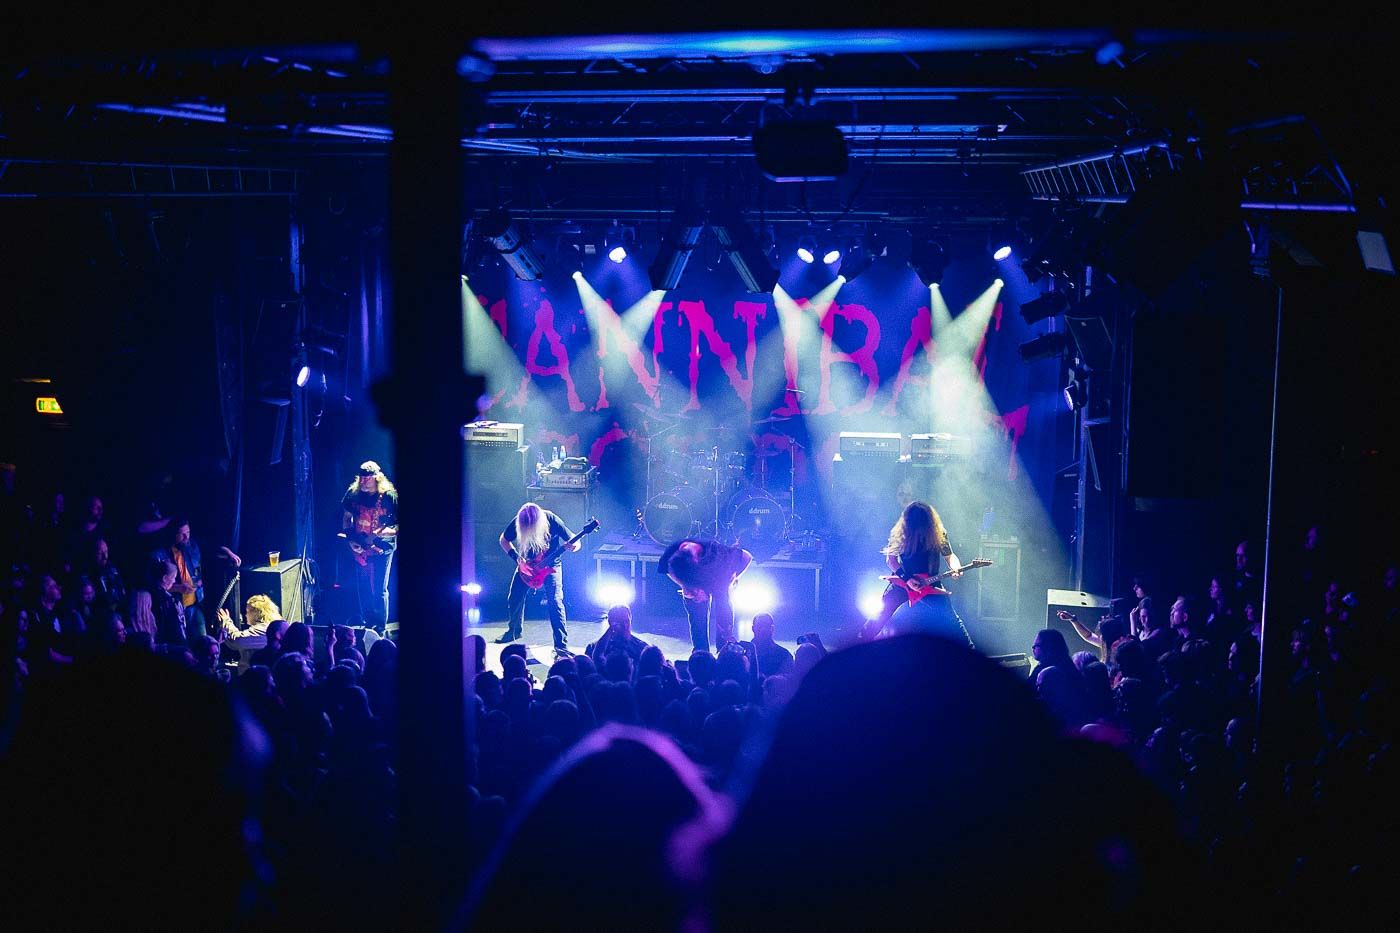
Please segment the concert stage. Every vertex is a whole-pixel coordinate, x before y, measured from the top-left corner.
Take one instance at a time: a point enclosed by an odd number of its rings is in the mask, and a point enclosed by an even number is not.
[[[650,644],[659,647],[670,661],[688,659],[693,650],[684,617],[648,617],[634,618],[633,635]],[[542,617],[524,622],[522,643],[526,644],[532,665],[537,661],[546,671],[554,660],[551,629],[547,618]],[[501,673],[501,655],[505,646],[493,643],[506,629],[506,620],[502,618],[484,622],[472,628],[472,633],[482,635],[487,641],[486,665],[488,670]],[[570,652],[582,655],[587,647],[607,630],[604,621],[572,620],[568,624]],[[751,619],[736,622],[737,635],[742,641],[751,639]],[[777,642],[791,652],[796,653],[796,641],[778,637]]]

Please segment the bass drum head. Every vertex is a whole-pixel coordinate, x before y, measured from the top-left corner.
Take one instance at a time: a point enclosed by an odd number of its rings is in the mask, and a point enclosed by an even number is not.
[[[643,524],[648,534],[656,543],[666,546],[690,535],[697,516],[687,496],[671,491],[653,496],[644,509]]]
[[[745,489],[731,497],[727,509],[731,526],[736,543],[750,551],[758,561],[772,557],[781,547],[785,539],[787,518],[784,509],[776,499],[761,490]]]

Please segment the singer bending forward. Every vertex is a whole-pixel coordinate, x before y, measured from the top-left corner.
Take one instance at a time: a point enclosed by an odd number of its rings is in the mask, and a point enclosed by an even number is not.
[[[709,652],[709,624],[713,625],[717,649],[736,640],[731,590],[738,578],[752,562],[752,554],[745,549],[711,540],[684,539],[670,546],[661,556],[658,567],[660,572],[679,584],[691,631],[693,648]]]
[[[924,575],[939,574],[940,560],[946,557],[950,570],[957,571],[963,566],[952,549],[940,517],[930,504],[915,501],[906,506],[891,530],[887,545],[882,551],[891,570],[903,579]],[[933,614],[906,612],[911,624],[896,627],[899,633],[918,631],[949,635],[959,628],[967,635],[946,594],[928,597]],[[906,590],[889,583],[882,597],[882,608],[878,618],[868,623],[862,635],[863,640],[871,640],[881,633],[900,607],[908,602]],[[915,614],[923,618],[914,620]]]

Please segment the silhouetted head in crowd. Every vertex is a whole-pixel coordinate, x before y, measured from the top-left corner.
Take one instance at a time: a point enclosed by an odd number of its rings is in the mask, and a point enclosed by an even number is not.
[[[523,643],[517,642],[504,647],[501,654],[502,664],[504,666],[506,658],[514,656],[528,662],[528,649]]]
[[[284,636],[288,627],[288,623],[282,619],[276,619],[269,623],[265,633],[268,645],[276,649],[281,647]]]
[[[286,652],[278,660],[273,669],[274,680],[279,694],[286,703],[299,700],[312,684],[313,676],[309,660],[303,655],[297,652]]]
[[[714,678],[717,682],[728,681],[747,682],[749,675],[749,660],[742,647],[736,643],[725,646],[720,652],[716,662]]]
[[[630,682],[632,678],[632,660],[625,652],[617,651],[609,654],[603,662],[603,675],[607,680],[615,682]]]
[[[716,659],[706,651],[694,650],[689,659],[689,669],[691,682],[698,686],[703,686],[713,682],[715,675]]]
[[[284,653],[296,652],[304,655],[309,659],[312,655],[312,632],[309,626],[304,622],[294,622],[289,624],[282,638],[281,646]]]
[[[1084,699],[1081,674],[1072,665],[1065,667],[1055,665],[1039,667],[1036,677],[1036,689],[1038,695],[1055,718],[1063,727],[1076,729],[1084,723]]]
[[[529,680],[528,666],[526,659],[517,654],[502,655],[503,680],[507,682],[517,678]]]
[[[1045,865],[1091,867],[1110,889],[1100,892],[1121,909],[1172,909],[1154,902],[1176,876],[1160,862],[1171,848],[1169,815],[1120,757],[1084,746],[1071,753],[1030,691],[995,663],[944,638],[905,636],[855,646],[830,656],[803,679],[754,773],[738,782],[739,810],[729,830],[696,824],[681,835],[682,871],[703,878],[710,911],[702,921],[709,930],[766,929],[777,919],[789,929],[866,929],[885,911],[907,929],[965,929],[1004,925],[1008,917],[1074,916],[1078,926],[1120,926],[1115,915],[1084,921],[1083,892]],[[1131,815],[1110,827],[1087,826],[1063,804],[1076,791],[1110,807],[1120,805]],[[705,837],[715,839],[707,860],[700,855]],[[1109,865],[1133,864],[1128,874],[1115,874]],[[1141,794],[1142,808],[1125,803]]]
[[[763,682],[763,700],[765,708],[777,710],[784,706],[791,698],[793,691],[793,682],[787,675],[773,675],[766,678]]]
[[[673,831],[700,816],[710,820],[716,805],[693,764],[667,739],[649,731],[609,724],[581,740],[539,781],[524,800],[470,895],[462,926],[481,930],[517,928],[525,916],[529,925],[544,929],[616,930],[673,930],[679,928],[685,909],[683,893],[670,877],[668,851]],[[540,853],[548,853],[549,881],[540,883]],[[599,833],[599,801],[606,801],[606,831]]]
[[[476,675],[474,682],[475,694],[482,699],[488,709],[498,709],[503,701],[503,687],[500,679],[494,672],[485,671]]]
[[[1157,616],[1153,600],[1149,595],[1141,599],[1136,610],[1139,626],[1150,633],[1161,628],[1162,620]]]
[[[1134,678],[1145,683],[1149,683],[1156,680],[1158,675],[1155,666],[1155,660],[1148,657],[1141,641],[1128,640],[1119,643],[1112,651],[1112,663],[1117,669],[1120,676]]]
[[[1036,635],[1032,643],[1032,659],[1041,667],[1060,667],[1069,670],[1075,670],[1064,636],[1059,631],[1052,629],[1042,629]]]
[[[201,635],[192,640],[192,652],[195,657],[197,669],[204,673],[213,673],[218,669],[220,656],[220,645],[214,638],[208,635]]]
[[[637,667],[637,677],[658,676],[665,665],[665,656],[661,649],[654,645],[649,645],[640,654]]]
[[[485,670],[486,643],[485,638],[478,634],[468,635],[468,641],[470,645],[469,655],[473,661],[472,673],[476,674]]]
[[[1170,610],[1169,621],[1172,629],[1183,638],[1191,638],[1199,627],[1195,619],[1196,611],[1191,600],[1185,596],[1179,596],[1174,602]]]
[[[617,637],[625,638],[632,635],[632,612],[629,606],[623,605],[616,605],[607,610],[606,619],[608,627],[607,631]]]
[[[1258,642],[1251,636],[1246,634],[1231,643],[1227,656],[1227,670],[1236,677],[1251,682],[1257,675],[1259,671],[1260,650]]]
[[[823,651],[817,646],[810,643],[806,643],[798,645],[794,655],[793,676],[800,679],[816,666],[823,659]]]
[[[258,855],[251,847],[258,835],[248,796],[263,784],[259,774],[268,749],[264,733],[233,705],[222,686],[151,654],[122,652],[95,660],[58,690],[33,689],[0,777],[0,821],[13,844],[23,844],[23,862],[0,874],[0,896],[7,929],[183,929],[241,924],[247,918],[240,909],[257,872]]]

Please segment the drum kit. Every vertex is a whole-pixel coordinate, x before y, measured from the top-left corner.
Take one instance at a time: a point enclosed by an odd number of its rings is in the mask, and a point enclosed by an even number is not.
[[[663,546],[688,537],[711,537],[743,546],[761,560],[773,556],[792,537],[806,531],[802,517],[796,511],[795,453],[803,446],[789,436],[786,452],[747,451],[742,447],[753,447],[752,436],[746,445],[739,435],[715,443],[721,432],[713,429],[671,434],[683,425],[686,416],[665,414],[644,408],[649,417],[663,423],[653,431],[649,422],[632,435],[646,453],[645,505],[636,511],[638,522],[636,536],[646,535]],[[753,423],[755,429],[789,420],[787,416],[778,415]]]

